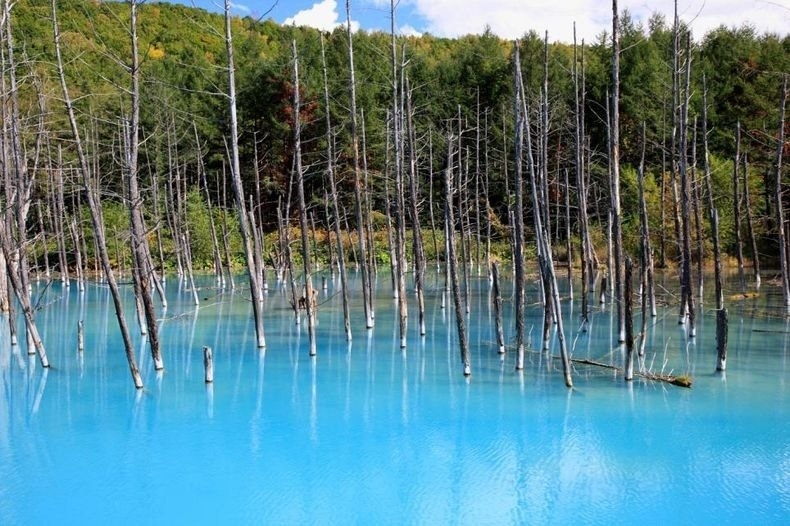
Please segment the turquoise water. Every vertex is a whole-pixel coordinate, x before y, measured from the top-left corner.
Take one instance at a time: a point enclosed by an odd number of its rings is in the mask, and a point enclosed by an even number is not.
[[[145,390],[133,389],[107,288],[91,283],[82,295],[75,287],[35,285],[41,308],[37,315],[52,366],[47,372],[27,353],[25,343],[11,347],[5,318],[0,336],[0,524],[586,524],[786,524],[790,522],[789,319],[782,314],[780,294],[768,283],[757,298],[730,303],[730,347],[727,375],[715,374],[715,322],[711,302],[705,304],[696,339],[690,342],[679,325],[673,298],[666,292],[667,307],[651,325],[646,360],[653,370],[694,376],[692,390],[642,380],[626,383],[611,370],[576,365],[573,390],[565,389],[558,359],[530,351],[524,372],[515,372],[515,353],[497,356],[487,278],[471,281],[469,324],[473,375],[463,378],[452,312],[442,308],[442,285],[431,277],[426,301],[428,335],[418,337],[415,304],[411,304],[408,348],[401,352],[389,277],[379,276],[375,330],[361,328],[361,303],[352,304],[356,325],[351,346],[343,339],[341,300],[331,280],[319,308],[318,356],[309,358],[305,325],[296,326],[282,289],[273,283],[266,300],[266,351],[257,351],[246,292],[217,291],[208,277],[201,282],[201,306],[196,312],[190,292],[174,278],[166,283],[170,307],[162,314],[161,335],[166,371],[156,374],[144,341],[135,337]],[[611,308],[595,306],[590,332],[577,334],[579,302],[563,304],[566,330],[575,357],[621,364],[621,350],[614,345]],[[202,347],[214,349],[215,383],[205,385]],[[540,306],[531,303],[528,320],[534,352],[541,322]],[[86,321],[85,351],[77,352],[77,320]],[[512,318],[506,319],[506,336],[513,340]]]

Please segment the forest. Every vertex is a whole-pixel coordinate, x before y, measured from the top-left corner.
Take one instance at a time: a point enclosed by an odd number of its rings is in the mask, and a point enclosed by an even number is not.
[[[547,318],[551,317],[554,265],[581,272],[583,287],[600,271],[623,298],[621,272],[630,272],[630,254],[643,269],[649,256],[657,266],[679,269],[693,322],[692,266],[699,275],[716,260],[751,269],[759,283],[760,266],[787,277],[786,206],[783,158],[790,152],[784,115],[790,66],[790,36],[759,34],[749,26],[721,27],[705,35],[692,35],[683,21],[654,15],[646,25],[637,24],[613,2],[613,28],[592,42],[556,43],[538,28],[527,28],[515,44],[487,32],[455,39],[358,31],[340,26],[330,33],[164,3],[66,0],[2,2],[0,33],[3,71],[2,196],[2,310],[14,309],[14,292],[31,329],[35,309],[21,292],[33,275],[64,280],[131,275],[142,298],[139,317],[148,321],[151,348],[156,348],[153,291],[162,273],[213,272],[232,287],[235,272],[248,271],[254,310],[268,278],[289,279],[295,308],[314,318],[311,275],[317,268],[362,267],[362,273],[389,270],[406,319],[406,276],[412,266],[418,294],[425,262],[445,262],[454,288],[468,271],[496,273],[496,263],[512,265],[517,283],[529,271],[546,279]],[[372,327],[373,315],[366,299],[366,322]]]

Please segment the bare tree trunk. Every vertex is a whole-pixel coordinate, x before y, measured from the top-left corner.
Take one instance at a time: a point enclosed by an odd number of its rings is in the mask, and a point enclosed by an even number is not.
[[[177,203],[180,203],[177,197],[178,187],[181,185],[173,179],[179,173],[175,163],[171,133],[171,129],[172,125],[169,125],[167,132],[168,166],[168,177],[166,189],[165,212],[170,232],[176,259],[176,267],[178,278],[184,277],[183,250],[181,243],[181,223]]]
[[[363,195],[363,201],[365,220],[365,227],[364,232],[369,249],[367,262],[369,273],[371,277],[371,299],[373,296],[373,277],[377,275],[378,271],[375,250],[375,245],[373,223],[372,200],[369,192],[367,190]],[[364,108],[360,108],[361,140],[362,155],[361,155],[363,179],[363,188],[370,188],[367,160],[366,125]],[[375,319],[375,307],[371,313]],[[373,307],[375,302],[370,302]]]
[[[475,211],[475,264],[477,267],[477,275],[481,276],[481,259],[480,255],[481,241],[481,224],[480,201],[480,181],[481,177],[480,162],[480,145],[481,137],[480,114],[480,101],[479,88],[478,86],[476,96],[477,102],[476,106],[475,143],[475,189],[474,193]]]
[[[446,234],[448,250],[447,256],[455,310],[455,315],[464,377],[471,375],[471,360],[469,351],[468,338],[466,330],[464,299],[461,294],[458,273],[458,265],[455,252],[455,221],[453,209],[453,195],[454,191],[453,182],[453,137],[449,133],[447,137],[447,166],[445,170],[445,213],[447,229]]]
[[[470,311],[469,292],[470,288],[469,281],[469,271],[471,266],[469,244],[469,233],[468,180],[469,176],[468,155],[468,149],[464,149],[462,145],[463,132],[462,127],[461,107],[458,104],[458,155],[459,177],[458,191],[459,195],[458,218],[461,232],[460,245],[460,253],[462,280],[463,280],[462,291],[465,301],[464,301],[467,315]],[[465,150],[466,156],[462,155]]]
[[[609,155],[611,166],[611,201],[613,237],[615,298],[617,305],[618,331],[618,341],[623,342],[625,338],[623,299],[623,255],[620,200],[619,133],[619,106],[620,90],[619,86],[620,60],[620,34],[618,5],[617,0],[612,0],[613,17],[612,28],[612,78],[611,111],[611,138]]]
[[[491,229],[492,225],[491,216],[490,193],[489,162],[489,112],[487,107],[484,117],[485,122],[484,133],[484,184],[483,184],[486,230],[485,238],[486,242],[485,255],[485,259],[486,267],[489,277],[492,278],[491,261]]]
[[[390,152],[391,150],[390,145],[391,135],[394,135],[394,119],[391,115],[391,111],[387,109],[387,128],[385,152],[385,175],[384,180],[385,202],[385,212],[387,243],[390,265],[390,276],[392,292],[392,297],[396,300],[399,296],[399,292],[397,279],[398,273],[398,261],[393,233],[392,212],[392,205],[391,207],[392,196],[389,184],[391,171]]]
[[[433,183],[434,179],[433,168],[433,146],[432,139],[433,133],[431,130],[428,135],[428,145],[429,153],[428,168],[429,172],[428,177],[429,185],[428,206],[434,252],[434,257],[436,258],[437,272],[440,268],[440,262],[438,241],[434,216],[433,193]]]
[[[366,328],[371,330],[374,326],[374,313],[372,287],[372,282],[367,263],[367,242],[364,234],[365,222],[363,213],[364,203],[363,193],[368,191],[362,187],[359,153],[359,143],[357,125],[356,86],[353,49],[353,40],[351,26],[351,13],[350,0],[346,0],[346,11],[347,17],[346,30],[348,42],[349,72],[350,76],[349,80],[351,99],[350,105],[352,145],[354,168],[354,190],[357,221],[359,252],[359,262],[361,266],[363,287],[363,302]]]
[[[335,179],[333,146],[327,71],[323,37],[321,43],[324,89],[324,96],[326,117],[327,165],[327,175],[329,182],[333,211],[335,216],[334,227],[337,243],[338,255],[337,259],[340,278],[344,320],[344,328],[347,342],[352,340],[352,334],[350,324],[350,313],[348,293],[348,282],[344,249],[341,237],[340,220],[340,213]]]
[[[164,249],[162,239],[162,228],[161,226],[162,218],[160,206],[160,191],[156,174],[156,170],[151,170],[151,177],[153,208],[154,217],[159,224],[155,230],[157,249],[159,260],[159,267],[162,273],[159,279],[162,286],[165,282],[166,268],[166,264],[164,256]],[[162,295],[163,308],[167,307],[166,296]]]
[[[492,284],[493,303],[495,316],[495,328],[498,354],[505,354],[505,344],[503,327],[502,322],[501,305],[502,301],[500,289],[498,268],[496,262],[491,262]]]
[[[140,74],[137,35],[137,0],[130,0],[130,16],[131,64],[129,68],[131,75],[131,116],[125,127],[125,137],[127,142],[126,163],[127,190],[129,202],[131,243],[133,258],[133,276],[136,294],[143,307],[152,359],[156,370],[162,370],[164,366],[161,354],[156,315],[154,308],[148,265],[150,254],[142,208],[143,200],[139,189],[138,172],[140,93]]]
[[[544,332],[552,317],[557,326],[557,333],[565,382],[568,389],[573,386],[570,363],[565,339],[559,292],[554,266],[549,232],[542,222],[541,209],[548,207],[547,201],[539,195],[541,186],[546,187],[539,183],[532,154],[532,142],[529,119],[526,107],[522,102],[522,110],[524,117],[524,128],[526,132],[526,154],[530,184],[532,189],[533,219],[535,229],[539,267],[543,284],[545,301],[544,310]],[[517,87],[520,93],[522,101],[526,99],[523,80],[519,74]],[[548,338],[544,334],[544,349],[548,349]],[[545,135],[542,140],[548,141]]]
[[[208,185],[205,168],[203,161],[199,137],[196,124],[193,123],[193,128],[197,153],[196,161],[199,181],[202,185],[204,190],[209,221],[212,246],[213,263],[217,287],[224,287],[224,275],[218,240],[217,231],[215,223],[211,196]]]
[[[60,46],[60,30],[57,22],[56,7],[56,0],[51,0],[53,30],[58,72],[64,102],[68,113],[71,130],[79,159],[79,165],[88,207],[90,211],[95,240],[102,266],[112,297],[130,371],[135,387],[139,389],[143,387],[142,379],[137,366],[134,347],[124,313],[121,297],[108,254],[100,203],[96,194],[95,188],[90,179],[90,168],[80,136],[75,114],[74,106],[67,87]]]
[[[184,258],[186,265],[186,276],[189,283],[189,289],[193,298],[193,304],[198,307],[199,303],[199,298],[195,284],[192,261],[193,261],[191,250],[191,239],[189,229],[184,229],[181,235],[181,243],[184,248]]]
[[[661,154],[661,170],[660,193],[661,197],[660,212],[660,223],[659,234],[660,238],[659,245],[659,261],[658,266],[661,268],[666,268],[666,176],[666,158],[667,154],[666,135],[666,103],[664,103],[662,109],[662,131]]]
[[[741,231],[741,210],[740,181],[739,171],[741,160],[741,127],[739,121],[736,126],[736,133],[735,156],[733,163],[733,174],[732,178],[733,184],[733,208],[734,226],[733,226],[735,238],[738,269],[738,274],[741,294],[745,293],[744,261]]]
[[[698,142],[697,133],[697,117],[694,118],[691,160],[691,178],[693,211],[696,234],[697,252],[697,280],[698,298],[700,309],[704,301],[704,251],[705,242],[701,215],[700,184],[697,167],[697,146]]]
[[[670,180],[672,197],[672,208],[675,233],[675,243],[681,259],[683,254],[682,241],[682,219],[678,207],[680,201],[679,198],[677,185],[680,157],[685,154],[680,147],[680,130],[682,126],[680,113],[682,105],[681,98],[681,45],[680,41],[681,35],[681,28],[678,15],[677,0],[674,0],[673,33],[672,101],[671,157],[671,176]],[[680,266],[681,271],[679,277],[682,282],[682,260]],[[683,310],[683,319],[685,319],[685,310]]]
[[[574,114],[575,120],[575,158],[580,246],[580,257],[582,287],[581,294],[581,328],[585,331],[589,320],[589,284],[594,283],[593,259],[587,208],[587,195],[584,154],[585,137],[584,132],[584,85],[579,82],[575,24],[574,25],[574,64],[573,69],[575,110]],[[584,67],[584,58],[582,45],[582,67]]]
[[[540,113],[540,129],[541,131],[538,143],[540,147],[540,158],[538,163],[541,169],[537,171],[538,191],[539,199],[543,204],[541,211],[543,215],[542,219],[542,223],[549,238],[549,244],[551,241],[550,203],[548,191],[548,149],[549,127],[548,90],[548,31],[544,31],[543,60],[543,72],[541,92]],[[549,303],[548,296],[546,302]],[[526,96],[524,102],[526,102]]]
[[[222,200],[224,204],[222,211],[222,231],[225,260],[228,275],[227,280],[229,281],[231,291],[235,290],[235,281],[233,275],[233,262],[230,249],[230,232],[228,226],[227,217],[228,213],[227,208],[227,203],[226,184],[227,178],[225,172],[225,166],[223,163],[222,190]],[[267,289],[265,280],[263,284],[263,290]],[[265,279],[265,269],[261,269],[264,277]]]
[[[782,283],[785,306],[790,308],[790,258],[788,252],[785,231],[784,212],[782,194],[782,170],[783,154],[785,146],[785,115],[788,92],[788,76],[786,73],[783,77],[781,92],[778,131],[778,142],[775,161],[775,196],[777,212],[778,240],[780,255],[782,275]]]
[[[31,171],[27,161],[25,148],[22,142],[22,122],[19,105],[19,88],[17,82],[11,19],[11,11],[13,4],[4,1],[0,18],[0,33],[6,65],[0,94],[4,108],[2,112],[3,121],[2,152],[3,167],[6,175],[6,197],[10,202],[3,204],[9,208],[0,236],[4,257],[7,263],[7,275],[23,313],[27,330],[29,354],[37,353],[42,367],[49,367],[48,358],[34,319],[34,312],[29,293],[29,270],[27,258],[28,243],[27,234],[27,221],[36,169],[34,164]],[[39,118],[35,156],[37,162],[41,141],[44,135],[43,111]],[[13,184],[9,183],[13,175]]]
[[[706,188],[708,196],[708,204],[711,232],[713,240],[714,274],[716,312],[717,310],[716,325],[717,371],[725,371],[726,363],[728,331],[728,312],[724,305],[722,266],[719,233],[718,213],[714,205],[711,178],[711,170],[709,160],[707,117],[707,90],[705,74],[702,78],[703,85],[702,96],[702,134],[704,157],[704,167]]]
[[[743,195],[745,206],[747,228],[749,235],[751,249],[753,274],[756,288],[759,288],[761,283],[760,272],[760,260],[757,243],[757,239],[755,234],[752,215],[748,173],[748,165],[747,156],[744,152],[742,165],[743,171],[743,185],[744,195]]]
[[[409,186],[413,240],[413,253],[415,268],[415,287],[417,299],[419,326],[419,332],[422,337],[426,334],[426,325],[424,299],[424,292],[425,270],[426,265],[418,206],[420,199],[417,180],[418,176],[417,168],[416,133],[413,121],[413,111],[411,99],[411,90],[407,78],[406,87],[406,129],[409,160]]]
[[[82,252],[80,246],[81,245],[80,238],[80,234],[76,220],[73,216],[69,224],[69,229],[74,248],[75,258],[75,267],[78,284],[78,290],[83,293],[84,290],[84,281]]]
[[[244,245],[256,331],[257,348],[265,348],[265,341],[263,325],[263,300],[262,289],[258,279],[261,270],[256,267],[251,235],[240,171],[237,112],[236,105],[235,71],[230,10],[232,0],[224,0],[225,38],[227,53],[228,89],[231,141],[231,177],[242,240]]]
[[[687,54],[685,66],[685,78],[682,101],[680,110],[679,133],[679,145],[678,156],[681,185],[682,236],[681,243],[681,261],[682,265],[681,278],[681,302],[679,322],[684,324],[686,312],[689,321],[688,332],[690,337],[696,337],[694,298],[692,284],[691,265],[692,261],[691,242],[691,189],[687,154],[688,150],[688,112],[690,93],[691,61],[690,53],[691,49],[690,34],[687,34]]]
[[[7,260],[6,260],[4,252],[0,251],[0,312],[5,313],[10,313],[12,302],[9,293],[9,285],[7,276],[8,270]],[[11,327],[15,327],[14,322],[11,320]]]
[[[36,208],[39,226],[42,237],[43,251],[43,255],[46,279],[49,280],[51,275],[49,256],[49,251],[43,214],[41,207],[41,201],[40,199],[36,201]],[[4,282],[0,279],[0,303],[2,303],[4,295],[3,290]],[[5,275],[4,267],[0,269],[0,275]],[[5,312],[7,309],[2,308],[0,311]]]
[[[254,132],[254,149],[253,153],[254,157],[255,177],[255,197],[256,207],[251,206],[250,213],[254,220],[252,224],[254,231],[260,239],[260,251],[256,250],[256,260],[260,265],[259,270],[262,290],[265,294],[268,290],[268,284],[266,276],[266,265],[264,253],[265,249],[265,236],[262,230],[262,206],[260,185],[260,181],[257,132]],[[225,214],[223,212],[223,240],[228,263],[228,278],[230,281],[232,291],[235,287],[233,281],[233,275],[231,265],[229,244]],[[227,204],[225,197],[225,179],[223,176],[223,203]]]
[[[292,169],[286,200],[284,207],[278,206],[278,228],[282,254],[284,259],[285,271],[291,295],[291,303],[294,313],[294,320],[296,325],[300,325],[301,321],[300,314],[300,310],[302,307],[302,302],[301,298],[307,298],[300,295],[296,282],[296,277],[291,246],[291,238],[290,217],[292,190],[295,171]]]
[[[634,372],[634,358],[633,347],[634,343],[633,330],[633,312],[632,299],[633,295],[632,286],[632,278],[633,264],[631,258],[627,257],[625,261],[624,290],[624,302],[625,324],[626,333],[625,340],[625,347],[626,351],[624,369],[624,378],[627,382],[633,380]]]
[[[402,349],[406,348],[408,312],[405,282],[406,266],[405,211],[404,156],[404,145],[403,128],[405,121],[401,98],[405,98],[405,93],[398,89],[398,70],[395,31],[395,0],[391,0],[390,4],[391,24],[391,55],[393,126],[395,198],[395,251],[397,262],[395,269],[398,299],[400,345]]]
[[[643,121],[642,128],[642,150],[638,173],[640,208],[640,283],[642,291],[641,306],[642,319],[641,323],[639,349],[639,357],[644,356],[646,340],[647,320],[647,305],[651,305],[651,316],[656,317],[653,259],[649,225],[644,187],[646,138],[646,127]]]
[[[313,290],[311,259],[308,232],[309,228],[304,186],[304,173],[301,155],[301,128],[298,59],[296,41],[292,40],[293,66],[293,79],[294,85],[293,94],[294,150],[297,185],[297,194],[301,235],[305,293],[303,302],[307,317],[308,326],[309,356],[316,356],[316,339],[315,332],[317,300],[317,292]]]
[[[65,214],[64,191],[62,150],[59,146],[57,161],[58,164],[56,170],[51,170],[51,182],[55,190],[52,195],[53,203],[52,211],[53,215],[51,219],[55,230],[58,251],[59,267],[61,275],[61,281],[64,285],[69,286],[70,282],[69,270],[67,252],[65,244],[66,234],[65,236],[64,222]]]
[[[521,99],[521,91],[520,87],[522,80],[520,54],[517,40],[514,44],[514,105],[515,127],[515,143],[514,158],[515,162],[514,181],[515,192],[514,215],[515,221],[513,255],[515,271],[515,309],[516,347],[517,354],[516,363],[516,370],[522,370],[524,366],[525,342],[525,267],[523,243],[524,239],[524,223],[523,212],[524,208],[523,189],[523,138],[526,116],[522,114],[524,105]]]
[[[46,352],[35,322],[34,315],[34,309],[31,303],[27,285],[24,284],[20,276],[22,272],[19,263],[19,267],[16,269],[11,268],[7,274],[17,299],[21,307],[25,321],[29,345],[32,343],[34,349],[39,358],[40,363],[42,367],[47,368],[50,366]],[[4,222],[0,222],[0,243],[5,259],[10,260],[13,256],[11,239],[10,239]],[[28,354],[34,353],[29,349]]]

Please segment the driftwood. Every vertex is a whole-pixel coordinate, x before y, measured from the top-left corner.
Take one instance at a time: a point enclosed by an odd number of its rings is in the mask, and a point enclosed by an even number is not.
[[[636,372],[633,374],[649,380],[659,381],[686,388],[691,388],[693,380],[690,376],[682,375],[677,376],[669,374],[645,372]],[[586,359],[571,358],[572,363],[596,366],[620,372],[623,372],[620,367],[613,365]]]

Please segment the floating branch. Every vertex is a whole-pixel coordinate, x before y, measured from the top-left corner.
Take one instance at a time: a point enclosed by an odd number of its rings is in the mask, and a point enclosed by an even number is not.
[[[691,388],[693,382],[693,378],[687,375],[677,375],[659,373],[643,372],[636,372],[633,374],[649,380],[664,382],[681,387]],[[613,365],[586,359],[571,358],[571,362],[577,364],[589,365],[609,369],[621,373],[623,368]]]

